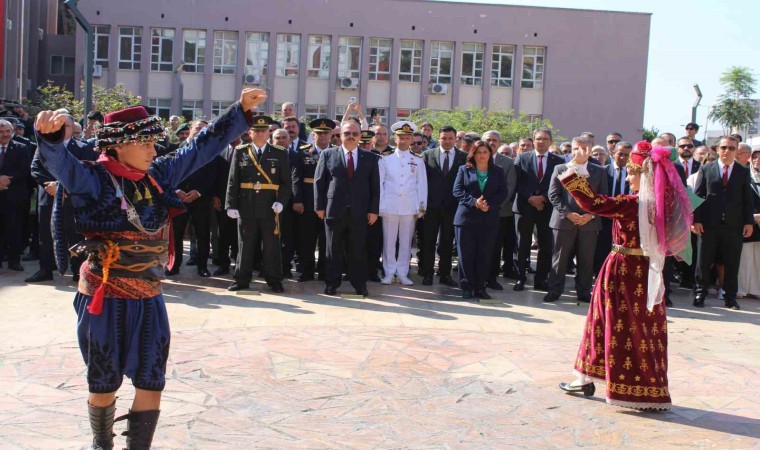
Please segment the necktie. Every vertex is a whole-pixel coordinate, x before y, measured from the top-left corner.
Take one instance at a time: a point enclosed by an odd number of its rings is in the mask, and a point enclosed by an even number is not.
[[[542,161],[542,157],[543,159],[544,155],[538,155],[538,177],[539,181],[541,181],[543,177],[544,173]]]
[[[447,175],[450,169],[449,155],[449,151],[444,151],[445,155],[443,166],[442,170],[443,170],[444,175]]]
[[[724,188],[727,187],[728,183],[728,170],[729,166],[725,164],[722,179],[722,184]]]
[[[261,157],[262,153],[262,150],[259,148],[257,148],[256,151],[256,157],[258,162],[260,162]]]
[[[354,168],[353,151],[348,151],[348,179],[352,181],[354,174]]]
[[[0,146],[0,168],[2,168],[4,160],[5,154],[5,148],[4,146]]]
[[[613,197],[614,197],[620,194],[621,174],[622,168],[617,166],[616,171],[616,175],[613,190]]]
[[[684,166],[686,177],[690,176],[690,165],[688,160],[685,160],[683,164]]]

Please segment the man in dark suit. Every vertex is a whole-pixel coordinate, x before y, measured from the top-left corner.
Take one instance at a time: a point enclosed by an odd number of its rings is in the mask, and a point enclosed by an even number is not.
[[[753,229],[753,192],[750,184],[751,178],[748,168],[742,166],[734,160],[739,141],[732,137],[725,136],[720,139],[717,149],[719,160],[700,166],[695,185],[695,193],[706,200],[695,210],[692,231],[700,237],[698,260],[696,271],[694,293],[694,306],[703,307],[708,290],[710,269],[720,248],[723,255],[725,273],[723,283],[725,306],[735,310],[741,309],[735,299],[738,288],[738,271],[742,248],[743,239],[751,236]]]
[[[235,148],[240,145],[242,141],[238,138],[225,150],[215,159],[218,163],[217,190],[217,196],[212,199],[214,203],[214,208],[216,211],[219,234],[216,246],[218,254],[218,267],[212,275],[216,276],[228,275],[232,257],[236,259],[238,251],[237,232],[237,225],[236,220],[229,217],[224,207],[224,203],[226,198],[227,186],[231,164],[234,158],[235,152]]]
[[[552,209],[548,197],[548,190],[552,172],[556,166],[564,162],[562,158],[547,151],[552,143],[551,129],[541,127],[534,132],[533,139],[535,150],[522,153],[515,160],[515,167],[517,179],[517,194],[513,209],[516,214],[516,218],[518,234],[518,262],[519,278],[514,287],[515,291],[522,291],[525,285],[530,256],[533,230],[537,229],[538,244],[539,248],[534,283],[534,289],[547,291],[546,279],[551,266],[552,244],[552,233],[549,223]]]
[[[439,131],[439,139],[440,147],[427,150],[422,155],[425,166],[427,178],[427,209],[425,213],[425,217],[422,247],[422,266],[420,270],[423,277],[422,285],[432,285],[436,247],[438,243],[439,263],[438,272],[440,283],[454,288],[458,285],[451,277],[452,257],[454,241],[454,232],[453,219],[457,209],[458,201],[453,195],[452,191],[459,167],[465,164],[467,155],[453,146],[456,138],[456,130],[449,126],[444,126]]]
[[[342,261],[345,245],[349,267],[349,277],[357,295],[369,296],[366,286],[367,277],[366,242],[367,224],[373,224],[377,219],[379,211],[380,187],[379,179],[378,158],[363,150],[358,149],[358,144],[361,133],[359,125],[353,121],[349,121],[341,126],[342,145],[322,152],[315,173],[315,209],[318,216],[325,221],[327,255],[326,285],[325,294],[334,295],[341,283]]]
[[[0,120],[0,265],[3,260],[3,255],[8,262],[8,268],[15,271],[23,271],[20,261],[20,255],[23,248],[23,222],[28,206],[29,197],[30,161],[27,147],[12,140],[14,129],[13,125],[6,120]]]
[[[629,184],[626,180],[627,176],[627,171],[626,167],[632,148],[632,144],[626,141],[622,141],[617,143],[614,150],[611,155],[611,163],[605,166],[607,185],[606,189],[609,194],[614,197],[618,195],[628,195],[631,193]],[[601,217],[597,218],[601,225],[601,229],[598,235],[593,264],[593,273],[598,273],[603,263],[611,251],[612,245],[612,219]]]
[[[283,293],[280,232],[279,227],[279,215],[290,198],[292,186],[289,162],[286,150],[269,144],[269,126],[273,121],[269,116],[253,116],[252,127],[252,143],[237,147],[230,171],[225,205],[229,216],[238,219],[238,233],[239,247],[233,284],[228,287],[231,292],[248,288],[252,277],[254,245],[261,239],[263,243],[262,264],[262,275],[274,293]]]
[[[595,247],[598,233],[601,229],[601,222],[592,214],[585,212],[567,192],[559,177],[567,168],[566,163],[556,167],[553,172],[548,193],[549,199],[554,208],[550,220],[554,238],[554,250],[551,269],[548,280],[549,291],[544,298],[544,302],[553,302],[560,298],[565,289],[565,276],[569,260],[574,254],[577,259],[576,288],[578,300],[586,303],[590,302]],[[608,195],[607,171],[601,166],[586,162],[585,167],[589,175],[587,180],[593,192],[600,195]],[[580,149],[590,149],[589,139],[577,137],[572,140],[573,154]]]
[[[296,206],[292,196],[291,196],[280,218],[282,235],[281,234],[283,259],[283,274],[285,278],[292,278],[292,262],[296,255],[296,249],[300,247],[299,241],[300,233],[298,229],[299,222],[296,219],[297,214],[301,214],[303,210],[302,206]],[[291,170],[293,183],[299,183],[302,176],[300,172],[302,168],[298,161],[304,151],[308,151],[312,146],[299,138],[299,121],[294,117],[285,117],[283,120],[283,127],[289,137],[289,143],[287,147],[287,151]]]
[[[38,185],[37,203],[39,246],[39,270],[24,281],[29,282],[36,282],[53,280],[53,272],[56,266],[51,226],[51,219],[55,194],[58,186],[56,180],[45,167],[39,152],[35,152],[31,164],[31,176]],[[63,142],[67,150],[78,159],[82,161],[95,161],[99,155],[94,149],[94,140],[83,143],[72,138],[73,129],[69,126],[65,126]],[[67,242],[73,245],[83,238],[76,232],[73,220],[73,206],[68,198],[63,201],[64,215],[64,225]],[[82,261],[78,256],[71,256],[70,263],[74,283],[78,280],[79,271]],[[73,125],[73,117],[68,122]]]
[[[514,240],[509,238],[510,233],[514,234],[514,214],[512,210],[516,184],[516,174],[514,166],[514,160],[498,152],[498,150],[502,143],[500,133],[494,129],[483,133],[483,140],[491,149],[494,163],[503,169],[507,186],[507,196],[500,208],[500,214],[499,224],[490,271],[487,280],[488,289],[503,290],[501,284],[496,280],[502,266],[506,268],[505,273],[514,271]],[[502,262],[502,249],[504,249],[503,256],[503,265]]]

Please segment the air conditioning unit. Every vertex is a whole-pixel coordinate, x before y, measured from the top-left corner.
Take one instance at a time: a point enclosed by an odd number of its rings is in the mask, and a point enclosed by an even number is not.
[[[340,81],[340,88],[343,89],[357,89],[359,85],[359,79],[355,78],[349,78],[345,77],[347,78],[342,78]]]
[[[102,77],[103,73],[103,69],[102,65],[95,64],[97,65],[93,65],[93,69],[92,73],[93,77],[98,78]]]
[[[438,94],[442,95],[447,93],[448,91],[448,86],[447,84],[439,83],[433,83],[430,87],[430,92],[433,94]]]
[[[244,84],[251,84],[256,85],[260,84],[261,80],[261,76],[257,74],[248,74],[244,76]]]

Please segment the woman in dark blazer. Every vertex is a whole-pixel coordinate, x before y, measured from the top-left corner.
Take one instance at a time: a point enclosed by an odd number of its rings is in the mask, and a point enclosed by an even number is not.
[[[486,293],[485,286],[499,225],[499,210],[507,195],[507,185],[504,170],[495,164],[490,147],[482,141],[476,141],[470,149],[467,158],[467,164],[460,167],[453,188],[453,194],[459,203],[454,219],[455,232],[459,257],[459,281],[465,300],[474,297],[481,299],[492,298]]]

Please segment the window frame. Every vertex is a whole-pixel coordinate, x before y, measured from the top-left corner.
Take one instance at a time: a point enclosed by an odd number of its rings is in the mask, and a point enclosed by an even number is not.
[[[183,53],[182,58],[183,64],[183,71],[190,73],[205,73],[205,54],[207,42],[206,41],[206,30],[198,29],[183,29]],[[189,44],[194,46],[192,60],[187,60]]]
[[[362,47],[362,36],[339,36],[338,55],[338,79],[346,78],[359,79],[361,75]],[[358,39],[358,44],[355,43]]]
[[[514,60],[516,48],[514,45],[504,44],[497,44],[493,46],[491,58],[491,86],[500,87],[513,87],[514,81]],[[500,76],[503,72],[504,58],[508,57],[510,66],[509,71],[510,76],[508,78]],[[507,52],[511,48],[511,53]]]
[[[374,81],[390,81],[391,77],[391,62],[393,47],[393,38],[370,38],[369,73],[369,80]],[[386,68],[382,69],[384,65]]]
[[[453,80],[453,68],[455,47],[455,43],[451,41],[432,41],[431,46],[429,76],[429,83],[434,84],[452,84]],[[442,64],[444,60],[448,60],[448,74],[442,72]],[[441,47],[450,45],[450,49],[443,48]]]
[[[306,104],[304,111],[304,121],[308,124],[312,120],[328,117],[328,105],[322,105]]]
[[[173,58],[175,31],[173,28],[152,27],[150,30],[151,44],[151,55],[150,70],[158,72],[171,72],[173,69]],[[164,47],[165,41],[169,41],[168,60],[166,60],[166,52]]]
[[[530,89],[543,89],[545,70],[545,61],[546,47],[532,46],[523,46],[522,65],[521,88]],[[530,64],[530,69],[526,68],[526,64]],[[526,78],[526,73],[531,75]]]
[[[76,62],[74,57],[63,55],[51,55],[50,58],[49,74],[52,76],[71,76],[75,75],[75,68]],[[57,66],[60,70],[54,71],[54,70]]]
[[[215,30],[214,35],[213,60],[213,74],[224,74],[235,75],[237,72],[238,46],[239,40],[239,32],[230,30]]]
[[[462,56],[462,62],[460,70],[460,84],[468,86],[482,86],[483,79],[485,44],[481,43],[463,43],[461,52]],[[472,75],[465,75],[465,70],[469,64]],[[468,65],[465,61],[465,57],[471,55],[472,59]]]
[[[142,27],[138,26],[120,26],[119,31],[118,70],[141,70],[142,44]],[[129,46],[130,50],[129,59],[125,59],[122,54],[123,46],[126,41],[130,42]],[[124,34],[126,30],[131,30],[132,34]]]
[[[171,105],[172,99],[158,98],[148,98],[148,106],[155,111],[155,115],[160,117],[165,120],[168,120],[171,115]],[[165,117],[160,113],[165,110]]]
[[[416,82],[417,83],[421,82],[421,73],[424,44],[422,40],[408,39],[403,39],[399,41],[399,56],[398,81]],[[409,52],[408,61],[410,71],[404,73],[403,69],[405,64],[404,57],[404,52]]]
[[[204,118],[203,113],[203,99],[192,100],[184,99],[181,106],[181,114],[188,122],[193,121],[200,118]],[[192,111],[193,113],[189,118],[185,111]],[[188,105],[192,105],[189,108]]]
[[[307,77],[315,79],[328,79],[329,77],[331,58],[331,49],[332,35],[308,35],[307,64]],[[319,57],[318,64],[314,66],[314,54],[319,51]],[[318,39],[320,42],[314,42],[313,39]]]
[[[277,33],[276,62],[275,76],[289,78],[298,78],[300,70],[301,34],[288,33]],[[282,39],[287,37],[288,40]]]
[[[110,35],[111,25],[93,25],[94,35],[94,64],[99,65],[104,69],[109,68],[110,42]],[[104,51],[105,55],[104,57],[99,57],[100,51]]]
[[[212,118],[216,118],[231,105],[235,102],[232,101],[212,100],[211,103],[211,114]]]

